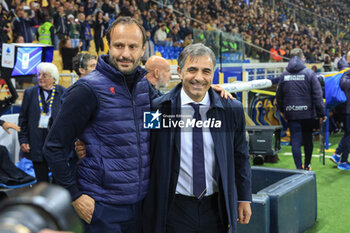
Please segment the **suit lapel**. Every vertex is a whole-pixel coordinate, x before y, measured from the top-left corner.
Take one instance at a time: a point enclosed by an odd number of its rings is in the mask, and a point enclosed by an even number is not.
[[[177,158],[180,158],[180,154],[181,130],[179,127],[177,127],[173,130],[175,131],[175,136],[174,140],[175,144],[175,155],[179,157]],[[178,117],[176,117],[181,115],[181,102],[180,93],[176,98],[176,100],[174,104],[172,104],[172,106],[176,107],[172,109],[172,114],[176,115],[175,116],[175,120],[178,121],[182,119]]]

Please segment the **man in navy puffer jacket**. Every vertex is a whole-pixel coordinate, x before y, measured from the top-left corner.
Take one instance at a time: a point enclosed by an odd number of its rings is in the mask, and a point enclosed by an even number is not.
[[[322,89],[316,75],[312,70],[305,67],[304,62],[305,58],[301,49],[298,48],[291,51],[292,58],[287,67],[285,72],[281,76],[277,89],[276,97],[278,107],[283,114],[288,123],[291,135],[292,151],[295,164],[297,169],[302,169],[301,150],[301,145],[304,144],[304,149],[305,159],[304,168],[309,171],[313,147],[312,137],[313,121],[316,117],[323,121],[326,120],[325,111],[325,106],[322,99]]]
[[[150,164],[149,147],[150,130],[143,130],[143,112],[150,109],[150,101],[158,94],[145,78],[146,71],[139,66],[140,59],[144,51],[146,36],[144,29],[137,21],[129,17],[122,17],[111,24],[106,35],[110,48],[109,55],[104,55],[99,57],[96,69],[86,76],[78,80],[67,92],[62,106],[47,138],[45,149],[45,155],[57,183],[69,190],[73,200],[73,205],[77,213],[85,222],[85,232],[108,233],[134,233],[139,232],[141,202],[144,198],[148,189]],[[67,162],[67,153],[74,138],[81,138],[86,144],[86,156],[77,163],[76,172]]]

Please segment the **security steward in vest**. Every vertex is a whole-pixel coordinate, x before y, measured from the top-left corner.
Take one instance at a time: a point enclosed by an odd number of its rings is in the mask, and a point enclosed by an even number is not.
[[[38,28],[37,35],[36,34],[38,42],[41,44],[53,45],[54,43],[54,38],[56,31],[56,30],[53,24],[53,20],[52,17],[47,16],[44,24],[43,24]]]

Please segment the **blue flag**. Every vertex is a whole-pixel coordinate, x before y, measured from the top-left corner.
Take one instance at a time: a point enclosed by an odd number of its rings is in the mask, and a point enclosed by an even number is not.
[[[325,91],[326,107],[329,108],[334,107],[342,103],[346,102],[346,96],[343,90],[342,91],[339,85],[340,80],[344,74],[346,72],[341,71],[341,72],[327,76],[326,77],[324,83],[325,87]]]

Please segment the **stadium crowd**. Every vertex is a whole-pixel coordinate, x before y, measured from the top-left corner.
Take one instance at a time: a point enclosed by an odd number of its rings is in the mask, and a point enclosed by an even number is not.
[[[249,5],[244,4],[242,0],[220,1],[213,2],[201,0],[187,1],[178,0],[166,1],[167,7],[150,0],[131,0],[97,1],[89,0],[85,1],[77,0],[73,1],[51,0],[45,5],[44,1],[40,3],[32,1],[27,5],[26,1],[15,0],[11,1],[3,1],[0,10],[0,35],[1,43],[12,41],[17,42],[32,42],[37,34],[39,26],[52,19],[55,35],[52,42],[58,50],[60,40],[65,37],[70,38],[72,48],[76,47],[88,51],[90,47],[90,40],[94,41],[96,52],[104,51],[103,38],[108,27],[114,19],[120,16],[131,16],[140,21],[156,45],[173,46],[185,46],[192,43],[194,30],[206,30],[210,31],[217,30],[242,35],[244,40],[257,46],[244,46],[247,57],[257,59],[261,62],[276,61],[286,60],[280,56],[290,57],[290,49],[297,47],[303,48],[308,63],[323,62],[329,63],[340,57],[341,53],[350,49],[349,43],[340,39],[325,28],[316,28],[311,25],[295,21],[287,9],[289,5],[284,1],[276,1],[276,10],[262,1],[254,1]],[[341,6],[348,6],[347,2],[339,3],[334,0],[326,3],[335,7],[327,7],[328,11],[322,4],[314,5],[313,1],[307,0],[293,0],[292,3],[309,10],[314,9],[315,14],[319,14],[323,17],[332,19],[344,25],[348,22],[347,9]],[[331,61],[325,58],[329,56]]]

